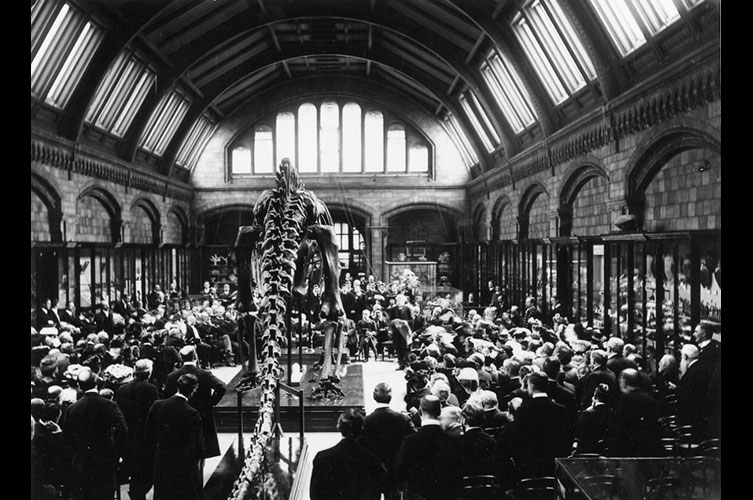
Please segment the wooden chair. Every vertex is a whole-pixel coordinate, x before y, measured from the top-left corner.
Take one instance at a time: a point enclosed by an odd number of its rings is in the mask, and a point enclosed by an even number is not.
[[[496,477],[492,475],[473,475],[471,476],[465,476],[462,478],[460,495],[463,500],[495,500],[500,498],[502,488],[500,483]]]
[[[557,482],[556,478],[548,476],[529,478],[521,479],[514,488],[514,497],[518,500],[557,500],[558,496]]]
[[[721,459],[721,438],[714,438],[702,441],[699,445],[699,453],[703,456],[711,457]]]

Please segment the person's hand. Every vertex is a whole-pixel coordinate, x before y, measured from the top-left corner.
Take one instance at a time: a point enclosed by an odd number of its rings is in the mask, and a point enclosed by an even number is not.
[[[49,431],[54,434],[57,433],[62,432],[62,431],[58,424],[52,421],[40,421],[41,424]]]
[[[668,382],[668,385],[669,389],[674,390],[675,390],[677,386],[672,382]]]

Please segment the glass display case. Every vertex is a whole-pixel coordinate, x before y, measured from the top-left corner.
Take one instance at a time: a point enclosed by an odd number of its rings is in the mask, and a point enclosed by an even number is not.
[[[423,261],[398,261],[396,262],[386,261],[387,280],[384,281],[388,283],[400,282],[405,275],[404,271],[411,271],[416,275],[421,289],[428,289],[436,287],[437,279],[437,262]]]

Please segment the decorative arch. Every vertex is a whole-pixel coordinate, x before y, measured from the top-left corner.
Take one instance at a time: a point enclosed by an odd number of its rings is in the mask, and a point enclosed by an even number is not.
[[[509,198],[506,194],[501,194],[495,202],[492,209],[491,222],[491,237],[492,241],[496,241],[500,239],[501,233],[501,229],[500,225],[502,216],[505,209],[512,206],[512,204]]]
[[[672,123],[658,126],[651,130],[650,136],[640,143],[626,166],[626,184],[625,189],[628,206],[631,212],[642,220],[645,206],[645,190],[657,174],[670,159],[681,152],[691,149],[707,149],[721,155],[721,132],[716,128],[696,120],[683,120],[683,123]]]
[[[438,216],[447,231],[446,238],[453,241],[457,239],[459,234],[458,227],[459,222],[468,216],[462,210],[438,203],[406,203],[383,212],[382,219],[388,225],[388,241],[395,243],[400,243],[399,232],[395,233],[394,229],[397,223],[396,219],[415,212],[431,212],[438,213]],[[407,237],[404,239],[415,239],[415,237]]]
[[[132,213],[135,208],[140,208],[144,210],[151,221],[152,241],[154,244],[158,244],[162,243],[162,224],[159,210],[154,202],[150,199],[146,197],[138,197],[132,202],[130,209]]]
[[[460,209],[439,203],[405,203],[397,206],[383,212],[382,215],[383,220],[387,220],[398,215],[417,210],[437,210],[442,212],[446,212],[456,220],[461,220],[467,215]]]
[[[104,207],[110,218],[110,224],[112,239],[113,243],[122,243],[122,211],[118,202],[112,194],[107,191],[104,187],[94,184],[86,187],[80,192],[77,198],[77,202],[86,197],[92,197],[101,203]]]
[[[223,204],[207,207],[197,214],[196,238],[197,244],[208,245],[221,245],[230,246],[234,244],[239,226],[244,225],[250,225],[253,221],[254,204],[246,204],[237,203],[233,204]]]
[[[539,182],[534,182],[524,191],[519,204],[519,212],[518,221],[519,225],[518,236],[519,239],[524,239],[528,238],[530,218],[530,211],[534,203],[539,196],[544,195],[549,199],[549,193],[545,187]]]
[[[602,178],[608,181],[609,179],[607,172],[601,162],[595,159],[589,159],[584,162],[577,162],[572,165],[570,169],[566,172],[559,196],[559,205],[558,209],[559,225],[559,236],[570,236],[572,231],[573,217],[573,205],[583,186],[595,178]]]
[[[47,211],[50,236],[52,243],[63,242],[63,237],[61,225],[62,219],[62,201],[57,189],[48,181],[41,176],[32,172],[31,175],[31,191],[36,194],[46,207]]]
[[[167,212],[168,215],[173,214],[179,222],[181,231],[181,243],[184,244],[188,242],[188,238],[189,220],[188,216],[185,211],[182,207],[177,205],[172,205]]]
[[[489,237],[489,223],[487,215],[487,207],[481,202],[474,210],[472,220],[472,224],[473,240],[478,241],[488,241]]]

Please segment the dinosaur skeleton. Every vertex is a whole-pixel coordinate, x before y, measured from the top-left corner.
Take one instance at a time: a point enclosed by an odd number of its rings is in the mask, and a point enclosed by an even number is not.
[[[266,389],[278,380],[282,371],[280,363],[281,349],[288,331],[287,312],[294,294],[305,295],[309,267],[316,257],[320,258],[324,283],[321,299],[320,318],[325,336],[324,359],[315,396],[332,391],[336,394],[343,395],[336,385],[341,363],[341,351],[339,347],[334,369],[332,361],[333,347],[340,345],[345,315],[340,296],[338,283],[340,271],[332,218],[326,205],[300,183],[295,170],[286,157],[280,164],[276,179],[276,188],[264,191],[255,205],[252,226],[240,226],[233,251],[237,265],[238,281],[237,309],[241,314],[240,326],[252,340],[249,344],[248,370],[235,390],[243,391],[260,384]],[[253,310],[253,279],[260,284],[262,299],[253,331],[251,326],[254,322],[249,312]],[[263,347],[257,356],[255,342],[257,331],[261,332]]]

